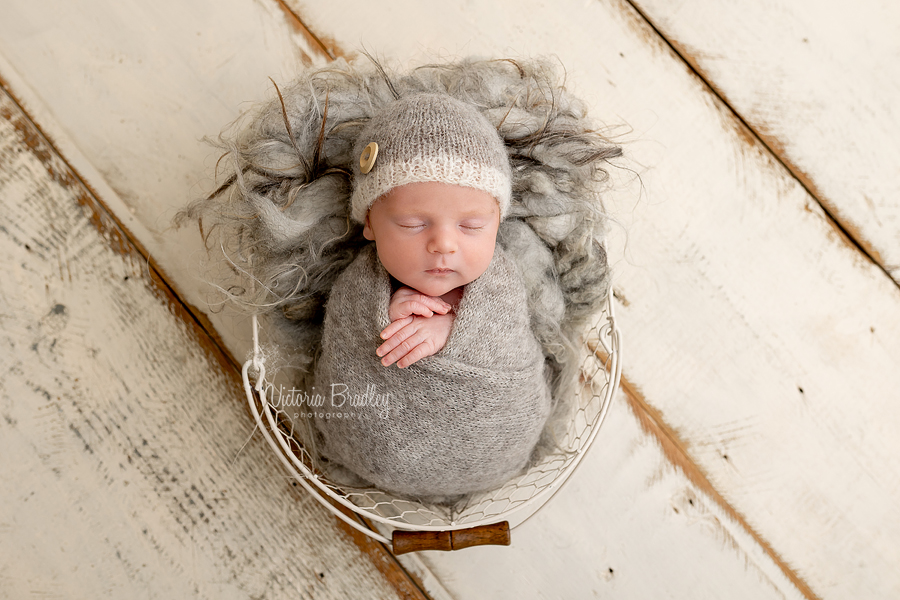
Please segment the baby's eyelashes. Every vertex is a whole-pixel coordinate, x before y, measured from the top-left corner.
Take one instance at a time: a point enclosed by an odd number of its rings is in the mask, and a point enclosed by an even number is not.
[[[414,219],[395,220],[396,225],[402,228],[407,229],[415,229],[420,228],[425,226],[425,222],[420,220]]]

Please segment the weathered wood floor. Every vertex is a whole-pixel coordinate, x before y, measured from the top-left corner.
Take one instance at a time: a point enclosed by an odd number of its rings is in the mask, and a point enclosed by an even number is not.
[[[691,598],[892,599],[900,597],[900,212],[900,6],[883,1],[695,0],[579,0],[421,3],[282,0],[84,0],[0,0],[0,567],[0,598]],[[393,558],[386,549],[352,534],[296,488],[267,450],[243,406],[236,363],[248,350],[247,324],[210,310],[200,276],[204,254],[195,231],[172,230],[174,211],[207,188],[214,152],[200,141],[232,119],[302,67],[363,49],[411,65],[437,57],[557,55],[568,71],[570,85],[624,144],[627,156],[608,201],[618,225],[611,235],[617,308],[626,343],[623,388],[589,457],[563,492],[513,535],[513,546]]]

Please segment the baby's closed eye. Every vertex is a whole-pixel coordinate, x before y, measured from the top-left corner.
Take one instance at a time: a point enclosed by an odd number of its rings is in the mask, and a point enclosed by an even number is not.
[[[421,228],[425,226],[425,222],[398,222],[398,226],[405,229],[417,229]]]
[[[474,220],[468,220],[460,222],[460,227],[465,230],[474,231],[479,231],[484,229],[488,225],[488,221],[485,219],[476,219]]]

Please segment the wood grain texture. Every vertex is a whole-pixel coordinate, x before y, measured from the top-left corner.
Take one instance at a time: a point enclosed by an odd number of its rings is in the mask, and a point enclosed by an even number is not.
[[[328,60],[317,40],[278,2],[243,0],[144,3],[136,0],[117,2],[102,0],[79,6],[54,0],[5,5],[0,27],[1,76],[14,83],[14,92],[65,156],[135,237],[188,305],[207,307],[211,298],[204,277],[204,251],[195,230],[174,231],[170,219],[189,201],[209,191],[217,152],[201,138],[214,137],[254,102],[273,92],[270,78],[283,83],[306,64]],[[232,355],[242,357],[247,351],[246,322],[236,324],[217,314],[209,315]]]
[[[441,551],[456,551],[476,546],[489,545],[510,546],[510,528],[507,520],[497,523],[473,527],[460,530],[435,532],[431,531],[410,531],[394,530],[392,534],[391,545],[393,553],[398,556],[404,553],[430,550]]]
[[[253,429],[242,406],[238,375],[157,279],[123,233],[7,95],[0,90],[0,346],[0,451],[2,455],[0,499],[0,596],[63,598],[422,598],[412,585],[397,590],[361,550],[338,529],[333,518],[292,486]]]
[[[804,2],[778,0],[717,2],[712,0],[678,3],[656,0],[633,0],[635,4],[676,49],[737,112],[860,245],[900,284],[900,143],[900,121],[895,112],[900,99],[900,5],[876,0],[864,0],[851,5],[835,0]]]
[[[620,599],[685,598],[719,599],[804,598],[769,555],[747,534],[746,530],[666,457],[655,439],[644,432],[626,400],[619,395],[594,446],[565,488],[532,518],[512,531],[510,547],[477,547],[458,552],[422,552],[421,559],[455,598],[613,598]]]

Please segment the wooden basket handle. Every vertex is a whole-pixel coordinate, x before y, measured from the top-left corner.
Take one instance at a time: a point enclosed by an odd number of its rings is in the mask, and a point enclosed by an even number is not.
[[[466,529],[449,531],[409,531],[395,530],[392,535],[392,548],[395,555],[424,550],[435,550],[446,551],[457,550],[480,545],[510,545],[510,532],[507,520],[499,523],[474,527]]]

